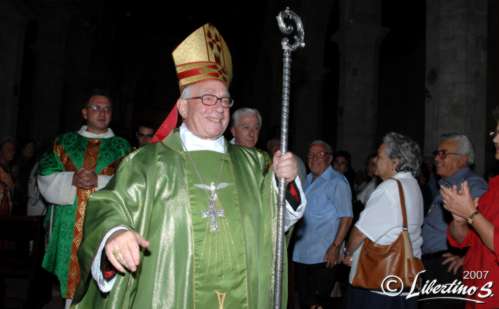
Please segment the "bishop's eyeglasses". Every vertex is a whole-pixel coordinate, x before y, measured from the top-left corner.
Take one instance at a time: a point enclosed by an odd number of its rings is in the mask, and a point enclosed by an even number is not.
[[[207,106],[212,106],[216,104],[219,100],[224,108],[229,108],[233,106],[234,102],[234,100],[230,97],[219,97],[215,95],[211,94],[205,94],[203,95],[194,97],[186,98],[186,100],[199,99],[201,100],[202,104],[206,105]]]

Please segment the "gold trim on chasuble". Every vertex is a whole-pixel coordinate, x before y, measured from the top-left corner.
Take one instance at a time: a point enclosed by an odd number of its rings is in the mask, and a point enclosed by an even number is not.
[[[80,270],[77,253],[81,243],[83,234],[83,226],[87,202],[91,194],[95,192],[95,188],[90,190],[77,188],[77,207],[75,217],[74,232],[71,249],[70,263],[68,271],[67,298],[73,298],[80,279]],[[89,139],[86,151],[84,157],[83,168],[95,171],[100,147],[101,141],[97,139]],[[98,174],[110,176],[114,175],[115,171],[120,160],[117,160],[109,165]],[[68,167],[73,166],[75,173],[77,170],[67,157],[65,166]]]

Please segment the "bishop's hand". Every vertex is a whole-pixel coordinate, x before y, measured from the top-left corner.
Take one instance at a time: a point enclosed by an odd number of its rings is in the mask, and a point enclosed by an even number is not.
[[[294,156],[291,152],[287,152],[282,156],[280,151],[276,151],[273,158],[272,168],[275,174],[279,178],[284,178],[287,183],[291,182],[297,177],[298,173],[298,165],[296,160]]]
[[[140,263],[140,248],[148,248],[149,242],[137,233],[133,231],[125,230],[119,230],[111,235],[107,241],[105,247],[105,252],[108,260],[119,272],[124,273],[127,271],[135,272]]]

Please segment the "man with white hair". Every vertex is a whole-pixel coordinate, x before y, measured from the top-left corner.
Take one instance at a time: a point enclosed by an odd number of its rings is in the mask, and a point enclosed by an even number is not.
[[[462,256],[449,252],[449,247],[447,243],[447,226],[451,218],[449,213],[443,208],[441,195],[438,193],[433,200],[432,204],[425,217],[423,225],[423,244],[422,248],[423,254],[422,258],[426,268],[425,279],[436,279],[439,284],[449,283],[456,279],[460,279],[456,275],[462,264]],[[487,184],[483,178],[475,174],[469,167],[474,164],[474,151],[470,140],[466,135],[458,134],[446,134],[441,137],[437,150],[434,153],[436,172],[441,178],[438,185],[449,187],[454,185],[458,186],[467,180],[471,193],[474,198],[479,197],[487,191]],[[423,308],[454,308],[458,305],[455,301],[435,300],[422,302]]]
[[[232,115],[232,121],[231,132],[234,138],[232,141],[235,144],[245,147],[251,148],[255,147],[258,141],[259,135],[261,129],[262,123],[262,117],[257,109],[249,108],[238,108]]]
[[[216,28],[207,23],[190,35],[177,47],[173,54],[182,95],[177,101],[175,108],[153,138],[153,143],[140,148],[123,161],[116,176],[108,187],[92,196],[88,206],[83,242],[79,253],[83,279],[75,301],[77,309],[104,308],[141,308],[176,309],[201,308],[270,308],[272,304],[272,289],[277,201],[276,177],[283,179],[297,191],[288,191],[284,226],[288,228],[302,216],[305,205],[305,195],[301,191],[297,176],[297,166],[292,153],[276,153],[271,168],[267,164],[263,155],[252,149],[228,143],[223,136],[229,122],[230,109],[234,103],[228,90],[232,75],[231,58],[227,45]],[[183,120],[181,127],[171,132],[176,123],[177,109]]]
[[[350,187],[346,178],[331,167],[333,156],[331,146],[324,141],[316,140],[310,144],[308,154],[308,164],[310,172],[307,176],[305,184],[305,193],[308,205],[304,215],[303,223],[297,231],[293,257],[296,273],[296,287],[301,308],[328,308],[331,304],[330,294],[335,282],[340,280],[336,266],[340,261],[342,244],[352,222],[352,208]]]

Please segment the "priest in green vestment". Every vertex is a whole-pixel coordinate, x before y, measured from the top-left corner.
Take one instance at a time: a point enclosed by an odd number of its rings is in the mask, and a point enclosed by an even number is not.
[[[89,96],[81,113],[87,123],[77,132],[70,132],[57,137],[54,143],[52,151],[48,152],[41,158],[39,166],[38,186],[42,195],[50,204],[46,219],[50,223],[48,243],[42,265],[48,271],[55,274],[59,281],[61,295],[68,305],[73,297],[79,282],[80,276],[77,253],[81,242],[86,204],[91,193],[104,187],[113,175],[121,158],[125,156],[130,150],[130,145],[125,139],[115,136],[109,126],[112,114],[112,106],[108,97],[101,91],[94,91]]]
[[[88,203],[83,240],[79,253],[82,279],[74,300],[74,308],[215,308],[271,308],[273,299],[273,274],[276,230],[277,192],[276,177],[283,177],[289,183],[284,225],[288,228],[302,216],[305,206],[304,194],[297,176],[297,164],[292,153],[276,154],[270,168],[263,154],[252,149],[228,143],[223,136],[229,121],[230,108],[233,104],[228,88],[231,75],[230,53],[222,37],[212,25],[206,24],[188,37],[173,53],[182,93],[170,115],[155,136],[156,143],[143,146],[123,160],[116,175],[105,189],[95,193]],[[183,119],[182,125],[171,134],[163,132],[176,125],[177,108]]]

